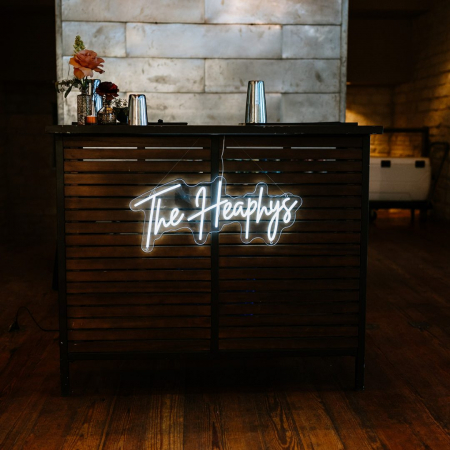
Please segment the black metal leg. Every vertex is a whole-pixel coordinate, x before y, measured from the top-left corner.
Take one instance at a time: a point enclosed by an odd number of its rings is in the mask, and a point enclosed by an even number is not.
[[[60,366],[61,388],[61,394],[62,396],[66,396],[70,395],[71,391],[70,390],[70,371],[69,360],[64,358],[65,359],[61,358],[60,361]]]
[[[415,218],[415,209],[411,209],[411,222],[414,222]]]
[[[355,389],[358,390],[364,390],[364,377],[365,367],[364,356],[362,355],[358,355],[355,360]]]

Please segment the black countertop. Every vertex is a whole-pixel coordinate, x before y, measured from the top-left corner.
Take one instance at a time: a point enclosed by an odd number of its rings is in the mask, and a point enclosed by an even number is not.
[[[330,123],[279,124],[249,125],[174,125],[166,124],[143,126],[115,125],[88,125],[84,126],[72,125],[58,125],[46,127],[46,132],[55,134],[78,135],[191,135],[265,135],[269,134],[282,135],[297,135],[301,134],[310,135],[354,135],[383,134],[383,126],[360,126],[356,123],[348,123],[332,122]]]

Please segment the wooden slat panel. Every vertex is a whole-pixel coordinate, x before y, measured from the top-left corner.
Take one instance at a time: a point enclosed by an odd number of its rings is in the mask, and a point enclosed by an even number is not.
[[[357,348],[358,343],[357,338],[347,337],[329,337],[325,338],[297,338],[273,339],[269,338],[265,339],[221,339],[219,343],[219,350],[240,350],[249,349],[253,350],[262,349],[298,349],[333,348]]]
[[[220,316],[219,322],[221,327],[234,326],[245,326],[249,327],[268,326],[294,326],[305,325],[309,326],[314,325],[358,325],[358,314],[321,314],[319,315],[265,315],[243,316]]]
[[[114,317],[92,318],[74,318],[68,319],[68,328],[73,330],[78,329],[113,329],[124,328],[131,329],[148,328],[195,327],[202,327],[206,328],[210,327],[211,323],[210,317],[170,317],[158,316],[156,317]]]
[[[245,338],[286,337],[309,337],[342,336],[358,336],[358,328],[355,326],[329,326],[325,327],[321,326],[300,326],[294,327],[290,327],[222,327],[219,332],[219,338],[225,339],[228,338]]]
[[[160,316],[210,316],[210,305],[133,305],[117,306],[109,305],[107,306],[72,306],[68,307],[68,318],[75,318],[126,317]]]
[[[210,162],[204,161],[183,161],[179,162],[175,161],[108,161],[66,161],[64,164],[64,171],[67,172],[148,172],[153,173],[162,172],[166,173],[176,167],[177,172],[189,172],[194,173],[202,171],[209,171],[210,167]]]
[[[220,314],[224,316],[229,315],[283,315],[305,314],[309,315],[322,314],[334,314],[357,313],[359,310],[358,302],[342,302],[320,303],[307,303],[282,302],[278,303],[257,303],[251,304],[235,303],[226,304],[222,303],[220,306]],[[313,317],[310,323],[314,323]]]
[[[181,159],[202,159],[209,160],[211,152],[209,149],[187,148],[163,148],[133,149],[129,148],[123,149],[108,148],[76,149],[64,148],[64,158],[68,160],[87,159],[100,159],[104,158],[113,159],[150,159],[177,160],[173,163]]]
[[[281,284],[279,280],[249,280],[241,281],[219,280],[220,291],[233,291],[240,290],[261,291],[268,290],[278,292],[282,290],[323,289],[359,289],[359,280],[347,279],[322,279],[318,280],[284,280]]]
[[[167,294],[154,294],[150,295],[146,294],[122,294],[113,293],[109,294],[71,294],[67,295],[67,305],[76,306],[115,305],[157,304],[165,305],[168,304],[209,304],[211,299],[210,293],[198,293],[194,294],[188,293],[175,294],[171,293]]]
[[[157,282],[118,282],[98,283],[92,282],[71,282],[67,283],[67,293],[103,293],[126,292],[134,293],[137,292],[146,292],[150,293],[157,292],[209,292],[212,284],[208,281],[179,281],[175,283],[172,281],[159,281]]]
[[[109,352],[113,353],[134,352],[170,352],[203,351],[208,351],[210,347],[209,340],[132,340],[130,341],[101,341],[69,342],[69,352]]]
[[[226,147],[223,157],[225,161],[229,159],[283,159],[293,159],[297,160],[306,159],[336,159],[343,160],[347,159],[354,160],[358,160],[362,159],[362,149],[356,148],[341,148],[337,149],[311,148],[282,148],[278,149],[268,148],[252,148],[248,147],[238,148],[230,148]]]
[[[128,209],[114,210],[115,209],[96,210],[66,210],[66,220],[89,221],[130,221],[135,222],[143,220],[143,213],[139,213]],[[303,209],[301,207],[297,214],[297,221],[301,223],[302,220],[355,220],[360,219],[361,213],[359,209]],[[88,201],[93,199],[84,199]]]
[[[359,268],[324,268],[320,267],[312,268],[291,268],[288,270],[285,268],[276,269],[278,268],[242,268],[228,269],[219,269],[219,275],[220,279],[289,279],[296,278],[300,279],[307,278],[355,278],[359,277]]]
[[[305,289],[304,290],[280,291],[278,294],[271,291],[263,292],[233,292],[231,296],[229,292],[223,292],[219,293],[219,303],[240,302],[265,302],[272,303],[275,301],[282,301],[288,299],[292,302],[300,303],[301,302],[307,303],[314,302],[318,303],[323,302],[327,303],[344,301],[351,302],[355,302],[359,300],[359,291],[355,290],[342,290],[320,289],[309,290]]]
[[[362,163],[359,161],[309,161],[296,160],[286,161],[281,160],[263,161],[245,161],[225,160],[223,166],[224,173],[244,171],[265,171],[269,172],[282,171],[286,173],[295,173],[307,171],[320,171],[343,172],[360,172],[362,168]],[[222,171],[222,164],[220,164],[219,170]],[[228,178],[226,174],[224,178]],[[177,167],[177,170],[182,170]]]
[[[283,245],[282,241],[275,246],[259,245],[244,245],[237,247],[230,245],[226,246],[222,245],[219,248],[220,256],[237,256],[236,248],[240,249],[238,255],[245,256],[267,256],[271,255],[280,256],[293,255],[291,256],[306,255],[359,255],[360,251],[359,245],[352,244],[344,245],[335,244],[323,245],[317,244],[315,245],[310,243],[302,245]]]
[[[210,330],[207,328],[192,328],[166,328],[144,329],[127,329],[89,330],[73,330],[68,332],[68,339],[71,341],[84,341],[115,340],[119,341],[134,340],[165,339],[173,340],[174,339],[210,339]]]
[[[64,138],[64,148],[99,147],[159,147],[210,147],[211,141],[209,137],[189,136],[178,137],[172,136],[116,136],[112,137],[106,136],[66,136]]]
[[[336,267],[359,266],[360,262],[359,257],[351,256],[328,256],[288,257],[277,256],[269,257],[237,257],[224,257],[220,259],[220,267],[287,267],[291,268],[298,267]]]
[[[152,189],[154,187],[148,185],[156,185],[180,178],[182,178],[186,183],[195,184],[204,181],[210,181],[210,173],[196,173],[192,174],[188,173],[181,173],[172,171],[169,178],[160,173],[132,174],[121,173],[113,174],[106,174],[108,173],[99,174],[95,173],[91,174],[82,173],[72,174],[64,174],[64,180],[65,184],[84,184],[88,185],[95,184],[109,184],[113,185],[132,184],[139,184],[143,186],[143,191]]]
[[[302,197],[309,196],[359,196],[361,193],[361,185],[347,185],[337,184],[339,185],[314,184],[310,185],[306,184],[287,184],[277,185],[271,184],[271,180],[265,180],[269,187],[269,193],[272,195],[278,195],[289,192],[291,193],[296,192]],[[227,194],[234,196],[239,196],[247,193],[253,188],[247,185],[229,184],[227,186]]]
[[[360,243],[360,233],[342,233],[282,233],[279,243],[285,244],[290,243],[294,244],[311,243]],[[240,236],[237,234],[232,234],[222,233],[219,238],[220,244],[226,245],[227,244],[235,244],[241,246],[243,245]],[[252,244],[246,244],[252,246],[257,245],[257,241],[253,241]],[[260,245],[266,245],[261,238]],[[239,254],[239,249],[235,251]]]
[[[70,247],[66,248],[66,256],[69,258],[86,258],[109,257],[113,258],[124,257],[143,257],[143,252],[140,246],[106,246],[104,247]],[[205,246],[181,247],[170,247],[156,246],[150,254],[154,257],[206,257],[210,256],[211,252],[210,246],[204,245]]]
[[[191,270],[114,270],[110,271],[102,270],[89,271],[85,270],[81,271],[67,271],[67,281],[148,281],[171,280],[175,282],[182,280],[211,280],[211,270],[203,270],[193,269]],[[186,261],[186,266],[189,264]]]
[[[362,136],[227,136],[225,142],[227,150],[230,147],[287,147],[334,147],[353,148],[362,146]],[[273,150],[274,153],[279,150]]]
[[[272,173],[268,174],[260,173],[228,173],[226,176],[227,183],[251,183],[255,184],[259,182],[274,183],[284,183],[288,184],[299,183],[297,184],[308,183],[347,184],[361,184],[362,176],[360,173],[298,173],[294,174],[290,173]]]
[[[175,258],[137,258],[131,259],[121,258],[75,259],[68,259],[66,262],[66,266],[67,270],[99,270],[122,269],[144,269],[148,270],[155,269],[172,269],[179,268],[202,269],[209,269],[211,266],[211,262],[209,258],[191,258],[187,261],[183,259]]]

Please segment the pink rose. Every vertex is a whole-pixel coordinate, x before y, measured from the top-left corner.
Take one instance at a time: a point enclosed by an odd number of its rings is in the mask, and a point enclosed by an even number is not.
[[[74,68],[74,76],[79,79],[81,79],[88,76],[91,77],[93,76],[93,71],[100,73],[104,73],[104,70],[100,69],[103,67],[104,60],[97,57],[97,53],[91,50],[86,49],[77,53],[71,58],[69,62]]]

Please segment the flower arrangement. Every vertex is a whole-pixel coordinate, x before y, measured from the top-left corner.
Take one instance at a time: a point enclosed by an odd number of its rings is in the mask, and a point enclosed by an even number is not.
[[[103,67],[104,59],[97,57],[97,53],[92,50],[86,49],[81,37],[77,35],[73,46],[74,50],[73,57],[69,59],[69,64],[73,66],[74,69],[73,78],[55,82],[55,87],[58,93],[63,93],[66,98],[74,86],[82,91],[86,91],[88,87],[88,77],[93,77],[94,71],[101,74],[104,73]]]

